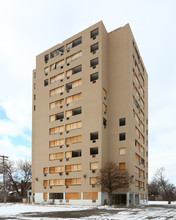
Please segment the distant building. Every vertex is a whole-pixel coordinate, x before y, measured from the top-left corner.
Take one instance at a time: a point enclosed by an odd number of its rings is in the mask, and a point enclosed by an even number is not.
[[[36,67],[33,71],[33,109],[32,132],[32,189],[35,194],[35,202],[54,202],[60,204],[70,204],[97,205],[104,204],[108,199],[106,193],[102,192],[100,187],[97,186],[97,177],[99,170],[109,161],[117,163],[121,169],[128,169],[131,179],[129,188],[114,193],[114,203],[119,204],[134,205],[148,200],[148,112],[148,76],[136,43],[130,28],[128,24],[109,33],[108,34],[102,22],[99,22],[94,25],[40,54],[36,58]]]

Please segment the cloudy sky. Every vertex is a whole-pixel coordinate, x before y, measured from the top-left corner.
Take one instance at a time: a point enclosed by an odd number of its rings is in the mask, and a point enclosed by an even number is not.
[[[31,158],[31,125],[32,109],[31,105],[32,95],[32,71],[35,67],[35,56],[47,49],[61,42],[71,36],[101,20],[104,22],[108,32],[119,27],[129,23],[132,29],[149,75],[149,177],[150,180],[157,168],[164,166],[167,172],[167,176],[172,182],[176,184],[176,174],[175,170],[176,166],[176,120],[175,116],[176,112],[176,10],[176,0],[105,0],[34,0],[0,0],[0,104],[0,155],[7,155],[12,159]]]

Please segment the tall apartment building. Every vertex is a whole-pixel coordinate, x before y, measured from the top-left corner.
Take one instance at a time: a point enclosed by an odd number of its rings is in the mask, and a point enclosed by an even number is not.
[[[54,201],[57,204],[69,204],[100,205],[107,201],[107,194],[101,191],[101,187],[97,186],[97,176],[100,169],[109,161],[114,162],[118,165],[120,169],[125,169],[129,170],[130,180],[129,188],[120,190],[114,193],[114,200],[115,204],[121,204],[132,205],[147,201],[148,165],[148,76],[131,30],[128,24],[109,33],[108,34],[102,22],[99,22],[94,25],[40,54],[36,58],[36,69],[33,70],[33,103],[32,148],[32,189],[35,194],[35,202],[50,202]]]

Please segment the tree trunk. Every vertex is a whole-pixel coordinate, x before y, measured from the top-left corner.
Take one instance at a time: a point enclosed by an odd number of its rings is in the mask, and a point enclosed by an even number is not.
[[[112,192],[110,192],[109,191],[108,196],[109,200],[108,203],[111,207],[113,201],[113,197]]]

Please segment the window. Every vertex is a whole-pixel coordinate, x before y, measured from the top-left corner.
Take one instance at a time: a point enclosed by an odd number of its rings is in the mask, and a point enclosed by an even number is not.
[[[90,32],[90,37],[94,39],[96,39],[96,37],[99,33],[99,29],[98,28]]]
[[[34,93],[34,100],[36,100],[36,95]]]
[[[50,90],[50,96],[56,95],[57,94],[61,94],[64,90],[64,86],[59,86],[61,87],[58,87],[54,89]]]
[[[82,127],[82,122],[81,121],[72,123],[66,125],[66,131],[68,131],[80,128]]]
[[[90,184],[92,185],[97,184],[98,180],[98,178],[96,177],[90,177]]]
[[[125,155],[126,153],[126,148],[120,148],[119,151],[119,155]]]
[[[90,170],[97,170],[98,168],[98,162],[91,162],[90,165]]]
[[[96,141],[94,140],[98,139],[98,132],[92,132],[94,133],[90,133],[90,140]]]
[[[122,162],[124,163],[119,163],[119,169],[126,169],[126,163]]]
[[[34,78],[36,78],[36,72],[34,72]]]
[[[72,113],[73,117],[75,115],[81,114],[82,110],[81,107],[77,107],[79,108],[72,109]]]
[[[51,200],[56,199],[63,199],[63,193],[49,193],[49,199],[53,199]]]
[[[45,187],[46,188],[48,184],[48,181],[47,180],[43,180],[43,187]]]
[[[107,125],[107,120],[104,118],[103,119],[103,123],[105,129]]]
[[[59,73],[61,74],[57,74],[56,76],[50,78],[50,83],[53,83],[58,81],[64,79],[64,73]]]
[[[82,136],[80,135],[76,136],[74,136],[72,137],[66,138],[66,144],[70,144],[77,143],[82,141]]]
[[[93,80],[93,82],[97,80],[98,78],[98,72],[92,74],[91,73],[90,78],[91,83]]]
[[[83,192],[83,199],[98,199],[98,192]]]
[[[34,89],[36,89],[36,83],[34,83]]]
[[[126,140],[126,133],[120,133],[119,136],[119,140],[121,141]]]
[[[82,153],[81,155],[81,150],[75,150],[73,151],[69,151],[65,152],[65,158],[79,157],[81,157]]]
[[[63,112],[53,115],[50,116],[49,119],[50,122],[58,120],[63,120],[64,116],[64,112]]]
[[[63,186],[64,184],[64,179],[54,179],[52,180],[53,179],[49,180],[49,185],[52,186]]]
[[[44,68],[44,72],[45,76],[48,75],[49,71],[49,67],[45,67],[47,68]]]
[[[71,179],[65,179],[65,185],[81,185],[81,178],[73,178]]]
[[[46,200],[47,198],[47,193],[43,193],[43,199]]]
[[[92,44],[90,48],[90,52],[95,53],[97,49],[98,51],[99,47],[98,43],[97,43],[93,45]]]
[[[46,64],[49,59],[49,54],[48,54],[44,56],[44,60]]]
[[[66,200],[73,199],[81,199],[81,193],[78,193],[75,192],[71,193],[65,193],[65,198]]]
[[[62,69],[64,65],[65,62],[64,59],[60,61],[55,64],[57,66],[55,67],[56,69],[61,68]]]
[[[49,129],[49,133],[50,135],[63,132],[64,130],[64,125],[60,126],[59,126],[52,128]]]
[[[82,56],[82,51],[80,51],[66,58],[67,64],[68,65],[72,62],[78,59]]]
[[[61,47],[55,50],[50,53],[50,58],[52,58],[60,54],[62,55],[64,52],[64,46]]]
[[[124,118],[120,118],[119,121],[119,126],[123,126],[126,125],[126,119]]]
[[[48,173],[48,168],[46,166],[44,169],[43,167],[43,172],[44,174]]]
[[[80,66],[77,66],[67,71],[66,72],[66,76],[69,77],[72,75],[76,74],[82,71],[82,65],[78,65]]]
[[[82,167],[81,164],[75,164],[73,165],[67,165],[65,166],[65,170],[66,172],[70,172],[81,171],[82,168],[80,167]]]
[[[81,99],[82,97],[82,93],[78,93],[78,94],[73,95],[66,98],[66,104],[68,104]]]
[[[44,86],[46,86],[50,83],[49,82],[48,79],[44,80]]]
[[[57,166],[55,167],[49,167],[49,173],[57,173],[65,171],[64,170],[64,166]]]
[[[49,160],[53,160],[62,159],[64,158],[64,154],[62,151],[61,153],[57,153],[49,154]]]
[[[52,109],[60,106],[61,107],[64,103],[64,99],[61,99],[50,103],[49,105],[50,109]]]
[[[82,79],[77,79],[79,80],[76,80],[72,82],[66,84],[66,89],[67,91],[75,87],[82,85]]]
[[[53,147],[64,145],[64,139],[57,139],[59,140],[54,140],[49,142],[49,146],[50,148]]]
[[[66,45],[66,47],[67,51],[68,51],[72,48],[82,43],[82,37],[80,37],[76,39],[70,43]]]
[[[103,103],[103,109],[105,115],[107,112],[107,105]]]
[[[36,106],[34,104],[34,111],[36,111]]]
[[[90,148],[90,155],[97,155],[98,153],[98,147],[94,147]]]
[[[107,97],[107,92],[103,87],[103,94],[105,100]]]
[[[96,65],[98,65],[98,58],[96,58],[90,61],[90,66],[94,68],[96,68]]]

